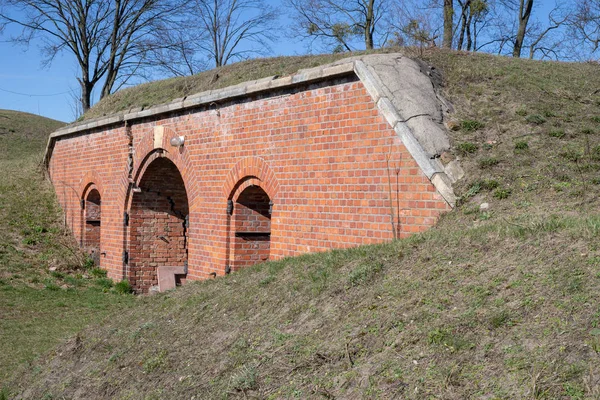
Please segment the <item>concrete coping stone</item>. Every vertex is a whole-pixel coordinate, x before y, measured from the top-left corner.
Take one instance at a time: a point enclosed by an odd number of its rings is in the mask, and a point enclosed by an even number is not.
[[[456,203],[456,197],[452,188],[451,180],[446,174],[443,166],[439,160],[430,156],[425,150],[413,132],[394,105],[391,99],[386,96],[376,78],[363,61],[357,60],[354,64],[356,74],[361,80],[367,91],[376,103],[379,110],[393,130],[394,129],[404,145],[417,163],[423,172],[430,180],[447,203],[454,207]],[[429,116],[422,116],[428,118],[432,118]]]
[[[235,98],[247,96],[267,91],[325,79],[348,74],[354,72],[354,61],[348,61],[344,63],[332,66],[328,65],[299,71],[294,75],[283,77],[271,76],[219,89],[201,92],[183,98],[179,98],[167,103],[150,107],[146,109],[134,108],[120,114],[75,123],[54,132],[50,137],[54,138],[89,130],[93,128],[110,125],[118,122],[129,121],[203,105]]]

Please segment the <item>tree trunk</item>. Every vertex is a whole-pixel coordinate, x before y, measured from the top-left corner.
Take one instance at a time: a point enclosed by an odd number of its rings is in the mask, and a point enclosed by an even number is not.
[[[471,51],[472,49],[472,41],[471,30],[472,14],[470,14],[466,24],[467,47],[467,51]]]
[[[461,19],[460,17],[461,24],[459,36],[457,46],[457,50],[462,50],[464,42],[465,30],[466,32],[467,24],[467,12],[470,8],[470,0],[467,0],[464,4],[460,2],[459,2],[461,6]]]
[[[444,25],[443,44],[443,48],[451,49],[453,40],[453,17],[454,13],[453,6],[453,0],[444,0]]]
[[[107,71],[106,76],[106,80],[104,84],[101,92],[100,99],[102,99],[108,96],[112,93],[113,88],[117,78],[117,71],[113,68],[111,68]]]
[[[526,32],[527,26],[531,13],[534,0],[520,0],[519,17],[519,25],[514,45],[513,52],[513,56],[518,58],[521,56],[521,52]]]
[[[374,45],[373,44],[373,33],[374,11],[374,4],[375,0],[368,0],[366,20],[365,21],[365,27],[364,31],[365,37],[365,45],[367,50],[373,49]]]
[[[477,22],[477,18],[473,23],[473,51],[477,51],[477,26],[476,28]]]
[[[91,108],[91,97],[93,86],[94,85],[90,84],[87,80],[80,79],[81,93],[81,102],[83,114],[84,113]]]

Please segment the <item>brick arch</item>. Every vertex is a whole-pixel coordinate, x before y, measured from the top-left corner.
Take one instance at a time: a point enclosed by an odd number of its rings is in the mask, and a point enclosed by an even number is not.
[[[267,194],[272,201],[276,197],[279,187],[278,181],[274,173],[265,160],[259,157],[248,157],[241,160],[232,168],[228,174],[223,187],[223,193],[226,198],[231,200],[236,193],[240,193],[247,187],[253,185],[260,186]]]
[[[85,199],[89,191],[91,191],[93,187],[99,192],[101,197],[103,197],[104,193],[101,179],[95,171],[88,171],[81,179],[78,186],[78,194],[80,197],[80,199]]]
[[[170,145],[170,139],[178,134],[170,127],[165,127],[165,132],[161,147],[155,147],[154,142],[154,128],[145,133],[141,140],[135,147],[135,154],[144,155],[141,157],[135,157],[132,177],[136,185],[139,183],[149,165],[155,160],[162,157],[169,159],[177,168],[183,179],[186,190],[188,195],[190,206],[192,205],[197,197],[194,191],[196,179],[195,172],[185,147],[177,148]]]
[[[125,271],[126,277],[136,292],[141,293],[147,292],[151,287],[157,285],[162,268],[177,268],[180,278],[185,277],[188,258],[188,224],[190,212],[187,190],[181,172],[171,159],[156,151],[146,157],[142,168],[138,172],[136,182],[140,190],[133,190],[129,207],[128,252],[129,252],[128,267]]]

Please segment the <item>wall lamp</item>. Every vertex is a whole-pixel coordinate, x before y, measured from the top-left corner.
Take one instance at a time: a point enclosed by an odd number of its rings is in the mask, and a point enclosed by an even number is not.
[[[184,145],[185,141],[185,137],[183,136],[176,136],[178,137],[173,137],[170,141],[171,146],[177,147],[181,147]]]

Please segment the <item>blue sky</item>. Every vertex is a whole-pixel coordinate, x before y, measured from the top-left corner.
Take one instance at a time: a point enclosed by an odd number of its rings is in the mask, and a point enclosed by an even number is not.
[[[78,89],[78,84],[75,78],[77,67],[72,57],[66,52],[58,55],[49,67],[43,67],[38,46],[33,42],[28,49],[6,41],[10,34],[10,30],[0,40],[0,109],[12,109],[37,114],[67,122],[74,119],[74,96]],[[306,51],[306,46],[282,35],[280,39],[273,47],[273,55],[283,55],[300,54]],[[555,4],[553,0],[538,0],[538,6],[534,12],[541,16]],[[279,23],[285,24],[287,20],[285,15]],[[277,4],[281,0],[270,0]]]

